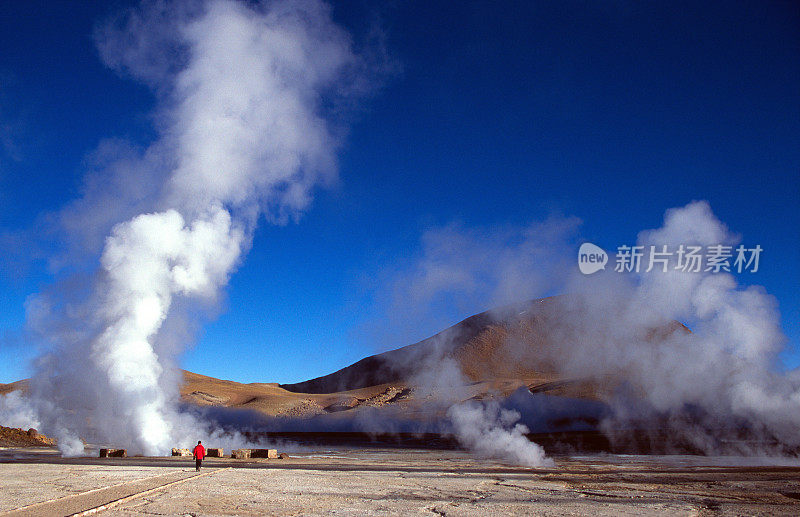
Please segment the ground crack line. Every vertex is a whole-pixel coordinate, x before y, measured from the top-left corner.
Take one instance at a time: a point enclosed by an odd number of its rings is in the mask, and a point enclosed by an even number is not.
[[[84,511],[73,514],[69,517],[76,517],[90,515],[106,510],[132,500],[160,490],[164,488],[202,477],[214,474],[222,471],[231,469],[232,467],[223,468],[188,477],[174,481],[124,497]]]

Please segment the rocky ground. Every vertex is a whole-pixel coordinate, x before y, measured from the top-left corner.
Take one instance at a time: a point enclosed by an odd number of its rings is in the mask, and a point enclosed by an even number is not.
[[[190,460],[178,458],[95,458],[61,459],[52,449],[0,449],[0,512],[13,512],[8,515],[56,515],[102,507],[108,515],[490,515],[796,515],[800,513],[800,462],[733,458],[621,456],[556,457],[556,469],[530,469],[474,458],[461,451],[385,450],[349,449],[295,453],[288,460],[238,460],[210,458],[198,477]],[[12,510],[34,504],[22,512]]]
[[[55,440],[40,434],[36,429],[23,430],[23,429],[0,426],[0,447],[8,447],[51,446],[55,445]]]

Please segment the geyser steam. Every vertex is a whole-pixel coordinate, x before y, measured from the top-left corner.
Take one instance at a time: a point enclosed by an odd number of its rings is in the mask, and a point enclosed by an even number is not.
[[[316,0],[247,3],[227,0],[191,2],[147,2],[97,31],[100,53],[107,65],[148,84],[158,97],[157,138],[147,149],[127,161],[127,171],[145,171],[136,177],[149,183],[137,200],[118,200],[120,207],[140,206],[140,213],[113,226],[101,253],[101,268],[94,277],[67,300],[43,295],[31,303],[31,323],[48,322],[43,337],[50,349],[39,359],[32,383],[32,400],[44,430],[55,434],[65,455],[82,452],[81,439],[112,442],[149,455],[165,454],[180,439],[203,432],[202,426],[177,410],[179,375],[173,368],[183,345],[170,336],[165,322],[181,319],[176,310],[195,304],[212,303],[249,246],[254,226],[261,214],[278,223],[298,214],[309,205],[314,187],[332,180],[336,173],[337,137],[322,108],[355,91],[351,86],[360,68],[349,37],[331,21],[330,7]],[[88,198],[81,208],[83,215],[109,210]]]
[[[557,218],[514,231],[507,228],[469,229],[454,227],[430,231],[423,237],[423,255],[393,282],[392,308],[397,314],[441,313],[442,301],[469,305],[467,313],[508,303],[517,308],[525,300],[557,294],[567,294],[522,309],[523,324],[514,327],[515,310],[510,315],[507,307],[496,312],[499,321],[512,321],[501,351],[505,361],[529,371],[550,372],[563,379],[586,381],[610,409],[600,426],[615,443],[634,446],[645,433],[655,451],[699,451],[709,454],[797,454],[800,444],[800,370],[784,373],[777,372],[778,355],[786,344],[776,300],[760,286],[741,286],[732,272],[707,270],[705,263],[699,272],[681,271],[677,254],[648,271],[650,249],[727,246],[734,250],[740,241],[713,213],[708,202],[698,201],[666,211],[662,227],[640,233],[635,243],[645,251],[638,273],[615,272],[613,257],[607,270],[588,276],[580,273],[574,258],[580,242],[576,234],[577,220]],[[509,443],[519,444],[507,433],[502,440],[474,439],[504,429],[513,435],[514,423],[509,415],[472,406],[461,414],[456,409],[449,414],[459,437],[465,445],[487,455],[495,444],[494,456],[509,458]],[[526,421],[546,421],[549,415],[535,414],[537,404],[503,406],[520,412]],[[442,375],[439,363],[427,367],[436,376]],[[412,299],[409,309],[396,305]]]
[[[526,435],[530,430],[524,425],[519,423],[520,415],[517,411],[501,408],[497,402],[491,400],[483,403],[468,401],[451,406],[447,413],[455,435],[462,445],[480,456],[500,459],[515,464],[533,467],[551,467],[555,465],[554,461],[546,456],[544,449],[539,445],[528,440]]]
[[[608,393],[615,417],[605,424],[609,430],[660,422],[674,441],[708,453],[786,453],[799,446],[800,385],[794,371],[783,375],[774,370],[786,339],[781,330],[777,301],[760,286],[740,286],[733,274],[704,266],[698,273],[680,271],[676,253],[665,266],[646,271],[650,253],[644,253],[642,272],[630,278],[613,272],[593,282],[574,277],[571,291],[581,294],[568,304],[574,317],[551,322],[555,341],[570,343],[568,349],[551,351],[551,358],[566,376],[589,378],[600,382],[604,378],[624,379],[629,392]],[[662,228],[640,232],[637,243],[647,250],[696,245],[705,248],[721,245],[735,246],[740,240],[715,216],[707,202],[696,202],[666,211]],[[669,328],[676,320],[688,325],[692,332],[676,331],[656,337],[652,330]],[[744,430],[750,438],[760,438],[753,449],[739,437]]]

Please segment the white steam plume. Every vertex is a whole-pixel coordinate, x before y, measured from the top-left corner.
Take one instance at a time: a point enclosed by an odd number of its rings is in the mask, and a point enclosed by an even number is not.
[[[760,286],[739,286],[732,273],[704,271],[692,273],[676,270],[677,255],[672,256],[665,273],[660,264],[647,273],[649,254],[645,254],[639,274],[616,273],[613,254],[606,271],[588,277],[579,273],[575,256],[578,245],[570,225],[554,220],[547,225],[552,231],[531,232],[529,228],[497,232],[453,229],[427,232],[423,256],[398,280],[392,300],[423,300],[408,312],[435,310],[445,301],[467,295],[487,307],[497,306],[497,292],[503,292],[502,301],[523,301],[560,292],[568,295],[548,301],[534,316],[538,338],[532,343],[529,335],[511,333],[503,346],[509,360],[530,370],[556,372],[564,378],[594,381],[613,414],[602,426],[614,439],[627,440],[629,430],[658,428],[658,439],[671,439],[678,450],[686,446],[709,453],[790,453],[800,445],[800,374],[796,370],[783,375],[776,370],[778,355],[786,344],[776,300]],[[715,217],[708,203],[700,201],[666,211],[663,227],[639,233],[637,244],[675,251],[680,246],[737,245],[740,239]],[[541,259],[530,253],[542,242],[551,250],[569,250],[569,256]],[[515,275],[515,288],[497,278],[505,271],[531,271],[529,277]],[[477,419],[471,430],[478,435],[490,424]],[[676,330],[675,320],[688,325],[692,333]],[[761,438],[750,443],[741,437]],[[557,267],[568,261],[570,268]],[[502,320],[510,314],[497,313]]]
[[[655,415],[668,419],[671,432],[695,447],[710,453],[721,451],[716,433],[735,432],[745,425],[789,447],[800,445],[800,386],[793,374],[781,375],[775,371],[779,353],[787,342],[781,330],[777,301],[760,286],[741,287],[731,273],[705,271],[688,273],[676,270],[678,255],[671,257],[665,273],[660,265],[645,273],[649,257],[646,253],[641,273],[630,279],[611,272],[593,282],[583,278],[574,278],[570,290],[581,294],[566,304],[582,316],[568,321],[552,321],[553,339],[570,345],[554,354],[563,374],[599,380],[610,377],[625,380],[644,405],[635,406],[612,399],[618,421],[606,423],[611,427],[620,425],[620,419],[645,420]],[[707,202],[693,202],[684,207],[667,210],[662,228],[639,233],[638,244],[649,250],[651,245],[676,250],[680,246],[735,245],[740,239],[714,216]],[[652,339],[653,328],[666,328],[674,319],[687,324],[693,333],[674,332],[659,339]],[[691,423],[685,421],[687,411],[691,411]]]
[[[420,340],[446,327],[464,315],[485,311],[489,307],[498,307],[538,297],[563,287],[566,271],[575,267],[569,238],[575,235],[581,222],[578,218],[552,215],[545,220],[520,228],[512,227],[470,228],[458,223],[426,230],[421,237],[421,253],[398,268],[383,275],[376,275],[375,297],[381,314],[377,328],[365,328],[364,333],[376,342],[400,345]]]
[[[468,401],[453,405],[448,409],[447,414],[457,438],[462,445],[482,457],[494,458],[529,467],[553,467],[555,464],[552,459],[547,457],[542,447],[528,440],[526,436],[530,429],[518,422],[521,416],[516,410],[502,409],[496,401],[491,400],[483,403]]]
[[[212,303],[249,246],[253,229],[260,214],[277,223],[299,215],[310,203],[314,187],[335,179],[337,136],[323,109],[350,91],[359,66],[348,35],[333,23],[329,6],[316,0],[249,3],[225,0],[189,2],[147,2],[98,30],[97,37],[102,57],[108,65],[151,86],[160,102],[156,117],[158,137],[146,150],[126,152],[124,161],[108,160],[116,191],[125,196],[124,184],[148,183],[120,202],[120,211],[108,210],[101,189],[89,189],[83,201],[70,207],[64,218],[75,228],[75,220],[88,215],[93,230],[115,224],[105,240],[99,273],[87,283],[62,285],[30,302],[29,323],[41,332],[49,350],[40,358],[32,384],[32,399],[45,432],[54,433],[64,454],[79,454],[83,448],[80,438],[117,444],[145,454],[166,454],[173,445],[212,432],[177,409],[180,373],[175,371],[177,358],[186,343],[170,335],[170,321],[182,318],[175,308]],[[127,220],[115,220],[134,210],[143,211]]]
[[[0,423],[6,427],[10,427],[26,429],[33,428],[40,428],[40,422],[35,411],[19,391],[14,391],[4,395],[0,395]]]

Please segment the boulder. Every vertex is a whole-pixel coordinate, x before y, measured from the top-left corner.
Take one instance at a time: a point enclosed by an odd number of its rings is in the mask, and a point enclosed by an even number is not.
[[[274,459],[278,459],[278,454],[276,449],[238,449],[233,451],[232,452],[232,457],[238,459],[261,458]]]
[[[180,448],[173,448],[172,451],[172,456],[193,456],[193,454],[192,450],[188,449]]]
[[[251,456],[251,450],[249,449],[237,449],[232,451],[231,457],[237,459],[249,459]]]
[[[260,458],[277,459],[278,457],[277,450],[273,449],[251,449],[251,458]]]
[[[127,457],[127,453],[126,449],[115,449],[103,448],[99,450],[99,457],[103,458],[116,457]]]
[[[224,457],[224,450],[221,448],[208,448],[210,449],[206,449],[206,456],[209,457],[216,457],[220,458]]]
[[[289,455],[286,453],[280,453],[278,457],[281,459],[289,459]]]

